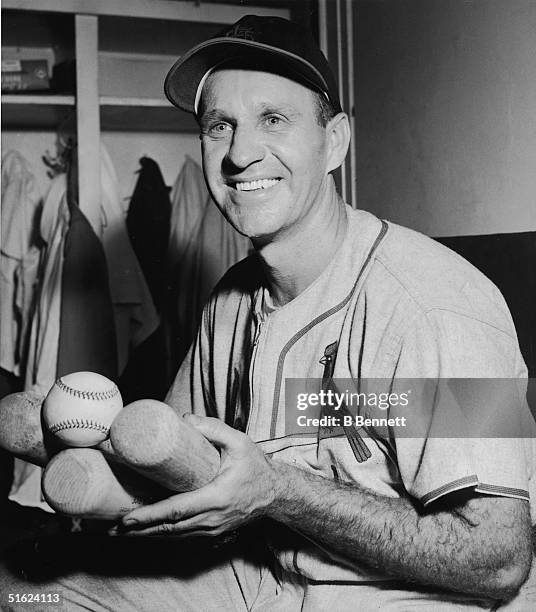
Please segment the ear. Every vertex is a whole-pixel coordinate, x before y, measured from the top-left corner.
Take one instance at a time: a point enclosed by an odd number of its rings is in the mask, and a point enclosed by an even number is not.
[[[331,172],[340,166],[346,157],[351,137],[351,132],[348,118],[346,114],[342,112],[331,119],[326,127],[326,131],[328,142],[327,171]]]

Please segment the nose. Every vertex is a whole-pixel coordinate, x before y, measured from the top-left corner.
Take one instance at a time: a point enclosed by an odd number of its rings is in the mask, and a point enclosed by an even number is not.
[[[262,160],[265,154],[265,150],[258,133],[254,128],[247,126],[237,126],[234,131],[230,146],[223,162],[232,173],[244,169],[253,164]]]

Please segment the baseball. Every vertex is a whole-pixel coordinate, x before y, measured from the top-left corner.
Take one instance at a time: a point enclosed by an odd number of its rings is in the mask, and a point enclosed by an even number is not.
[[[118,388],[113,382],[104,376],[91,372],[77,372],[60,377],[55,383],[46,397],[43,406],[43,422],[48,430],[68,446],[77,447],[91,447],[103,441],[108,437],[111,424],[123,406],[122,399]]]

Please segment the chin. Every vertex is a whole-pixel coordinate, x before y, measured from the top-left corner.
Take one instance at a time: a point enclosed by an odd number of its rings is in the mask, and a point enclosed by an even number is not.
[[[249,238],[254,241],[269,242],[278,231],[272,228],[266,227],[262,224],[253,222],[251,223],[244,223],[240,221],[231,222],[231,225],[242,235]]]
[[[227,220],[239,233],[253,240],[261,239],[266,240],[271,238],[277,234],[282,228],[282,224],[281,219],[278,219],[276,215],[270,214],[270,211],[262,210],[251,210],[245,211],[232,209],[223,213]]]

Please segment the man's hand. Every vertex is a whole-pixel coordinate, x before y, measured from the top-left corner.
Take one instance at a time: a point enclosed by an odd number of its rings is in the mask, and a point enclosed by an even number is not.
[[[155,535],[170,534],[190,536],[217,536],[234,529],[264,514],[274,499],[277,479],[275,471],[259,447],[246,435],[229,427],[219,419],[186,414],[184,418],[218,448],[221,454],[220,469],[215,479],[204,487],[195,491],[178,494],[157,503],[139,508],[122,517],[123,532],[129,535]]]

